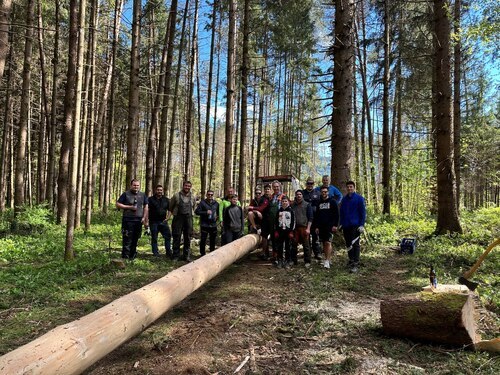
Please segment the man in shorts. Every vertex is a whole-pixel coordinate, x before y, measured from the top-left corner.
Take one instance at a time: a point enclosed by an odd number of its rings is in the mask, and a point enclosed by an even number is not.
[[[322,244],[323,250],[325,256],[324,265],[326,269],[330,268],[332,252],[332,246],[331,242],[333,238],[333,234],[337,231],[339,223],[339,210],[337,202],[334,197],[329,197],[329,191],[328,186],[322,186],[320,191],[321,195],[317,205],[316,212],[314,216],[313,225],[314,230],[318,234],[319,240]]]

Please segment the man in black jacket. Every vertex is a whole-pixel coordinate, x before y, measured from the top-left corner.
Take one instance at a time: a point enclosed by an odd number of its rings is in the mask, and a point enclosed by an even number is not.
[[[164,191],[162,185],[157,185],[155,189],[155,194],[148,199],[149,205],[149,221],[151,233],[151,241],[152,251],[154,256],[159,256],[158,245],[158,234],[160,232],[165,241],[165,248],[167,257],[172,258],[171,241],[172,235],[168,223],[168,221],[170,214],[168,210],[169,206],[169,199],[164,196]]]
[[[207,238],[209,238],[210,244],[210,252],[214,252],[215,248],[217,232],[217,228],[218,210],[219,206],[218,202],[214,200],[214,190],[208,190],[206,194],[206,198],[199,203],[195,211],[195,214],[200,216],[200,229],[201,233],[200,248],[200,253],[202,257],[206,254],[205,249]]]

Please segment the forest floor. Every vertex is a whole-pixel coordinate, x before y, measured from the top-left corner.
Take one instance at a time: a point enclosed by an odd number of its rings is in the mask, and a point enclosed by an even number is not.
[[[245,257],[161,318],[153,326],[112,353],[88,370],[86,374],[231,374],[249,357],[239,374],[345,374],[490,373],[494,369],[500,370],[499,360],[484,353],[476,353],[433,345],[420,344],[409,340],[387,337],[382,334],[380,319],[380,300],[420,291],[419,285],[411,285],[406,276],[406,260],[389,248],[378,248],[385,254],[368,258],[358,274],[350,274],[345,266],[347,259],[344,251],[337,255],[332,269],[325,270],[319,262],[309,269],[304,268],[303,262],[289,270],[274,268],[270,262],[259,261],[256,252]],[[498,331],[494,314],[478,306],[480,325],[478,330],[487,336]]]

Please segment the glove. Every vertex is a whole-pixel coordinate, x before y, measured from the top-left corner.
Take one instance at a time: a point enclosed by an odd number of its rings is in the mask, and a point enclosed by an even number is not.
[[[357,230],[359,233],[363,233],[365,230],[364,226],[359,226]]]
[[[279,238],[279,233],[280,232],[276,231],[274,233],[274,238],[277,239]]]

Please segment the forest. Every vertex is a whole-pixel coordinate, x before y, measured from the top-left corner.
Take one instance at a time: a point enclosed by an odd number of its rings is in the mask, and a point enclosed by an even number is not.
[[[252,254],[164,317],[164,321],[90,369],[90,373],[124,373],[133,366],[140,373],[232,373],[248,350],[256,353],[248,373],[476,373],[498,372],[498,356],[399,341],[400,349],[394,349],[396,340],[382,337],[372,299],[417,290],[427,282],[429,263],[435,266],[441,281],[455,284],[458,276],[468,269],[500,234],[500,79],[498,56],[500,41],[500,6],[497,1],[429,0],[60,0],[0,0],[0,316],[6,323],[0,330],[0,356],[30,341],[54,327],[91,312],[181,266],[150,258],[149,238],[140,238],[139,257],[133,266],[118,271],[109,264],[121,248],[120,216],[114,204],[135,177],[148,197],[160,183],[169,198],[189,179],[199,200],[210,188],[218,199],[233,186],[243,206],[248,206],[260,176],[294,175],[303,187],[309,176],[319,185],[324,174],[345,194],[345,182],[356,181],[356,191],[366,199],[367,233],[361,238],[365,265],[357,276],[341,273],[346,252],[341,235],[332,242],[338,251],[330,277],[318,268],[273,276],[274,270],[251,271],[260,262]],[[497,252],[493,250],[480,267],[482,285],[477,299],[484,338],[498,337],[500,302]],[[207,309],[227,311],[229,319],[199,328],[181,319],[197,304],[206,304],[216,298],[221,300]],[[260,330],[250,323],[260,319],[246,314],[252,305],[233,306],[231,300],[241,301],[246,291],[250,297],[263,296],[259,309],[274,311],[284,322],[278,329],[262,319]],[[418,249],[414,256],[401,258],[394,251],[402,237],[417,237]],[[190,355],[205,354],[191,369],[188,355],[173,366],[174,344],[189,347]],[[282,292],[279,306],[263,281],[272,278]],[[336,321],[340,306],[321,305],[330,298],[343,302],[345,320]],[[363,354],[385,360],[364,368]],[[303,294],[301,301],[285,286],[299,284]],[[147,370],[139,357],[126,355],[137,350],[149,359]],[[208,318],[198,306],[193,312],[201,320]],[[299,352],[302,344],[310,346],[310,356]],[[236,336],[233,348],[223,334]],[[238,279],[239,270],[254,283]],[[339,287],[329,296],[328,283]],[[199,222],[195,222],[195,237],[199,237]],[[344,335],[327,336],[336,329]]]

